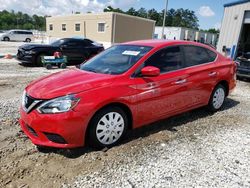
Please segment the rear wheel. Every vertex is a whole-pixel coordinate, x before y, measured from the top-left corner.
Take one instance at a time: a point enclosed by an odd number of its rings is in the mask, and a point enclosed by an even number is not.
[[[215,112],[219,110],[220,110],[224,103],[226,96],[226,90],[224,86],[220,84],[216,86],[211,95],[210,100],[208,106],[209,110],[213,112]]]
[[[30,38],[26,38],[25,42],[31,42],[31,39]]]
[[[128,127],[128,119],[126,114],[121,108],[117,107],[113,106],[115,107],[108,107],[103,109],[96,114],[93,118],[90,124],[88,137],[88,141],[91,146],[98,148],[112,147],[113,146],[120,142],[121,138],[122,139],[126,132]]]
[[[10,38],[8,37],[4,37],[4,39],[2,40],[6,41],[10,41]]]

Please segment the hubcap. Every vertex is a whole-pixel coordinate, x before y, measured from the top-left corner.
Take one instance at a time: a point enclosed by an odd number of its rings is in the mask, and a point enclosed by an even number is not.
[[[224,101],[225,96],[225,92],[222,88],[218,88],[215,92],[213,98],[213,105],[215,109],[219,109],[222,105]]]
[[[119,113],[115,112],[111,112],[106,114],[99,120],[96,130],[96,134],[98,141],[102,143],[102,144],[109,145],[114,143],[122,136],[124,129],[124,120],[122,116]]]

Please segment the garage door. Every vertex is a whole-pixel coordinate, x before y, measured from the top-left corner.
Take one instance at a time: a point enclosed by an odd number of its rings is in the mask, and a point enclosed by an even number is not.
[[[244,22],[246,24],[250,24],[250,11],[246,11],[245,13]]]

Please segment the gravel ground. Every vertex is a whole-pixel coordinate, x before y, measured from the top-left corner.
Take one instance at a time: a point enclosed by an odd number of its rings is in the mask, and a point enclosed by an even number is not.
[[[127,187],[250,187],[250,87],[250,82],[239,81],[237,87],[227,100],[223,109],[215,114],[210,114],[202,108],[132,131],[122,144],[109,150],[95,151],[88,147],[72,150],[66,150],[52,149],[45,153],[38,152],[35,147],[22,132],[17,122],[19,117],[18,110],[23,89],[33,79],[58,71],[60,69],[48,70],[43,68],[23,67],[19,65],[17,61],[0,59],[0,178],[0,187]]]

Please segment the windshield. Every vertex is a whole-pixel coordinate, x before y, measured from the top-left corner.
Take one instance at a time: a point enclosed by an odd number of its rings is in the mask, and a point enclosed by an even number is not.
[[[59,46],[65,41],[61,39],[60,39],[58,40],[57,40],[51,43],[52,46]]]
[[[153,48],[151,47],[140,46],[128,45],[118,45],[110,48],[93,58],[88,61],[79,68],[82,70],[89,71],[97,73],[110,74],[114,75],[121,74],[125,72],[130,69],[133,65],[137,63],[139,59],[140,59],[148,52]]]

